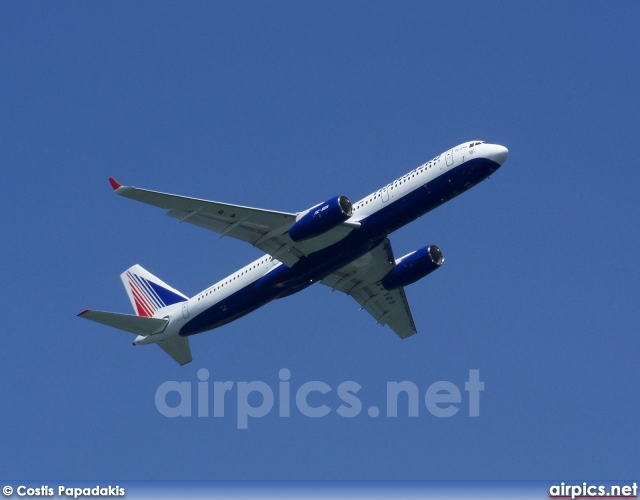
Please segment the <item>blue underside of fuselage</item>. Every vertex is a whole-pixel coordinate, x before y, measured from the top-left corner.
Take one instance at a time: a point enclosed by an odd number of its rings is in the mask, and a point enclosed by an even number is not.
[[[446,172],[430,182],[395,200],[391,199],[377,212],[360,221],[361,227],[352,231],[347,237],[333,245],[302,259],[291,268],[281,265],[275,268],[262,277],[202,312],[186,323],[180,330],[180,336],[188,336],[219,327],[241,317],[275,299],[290,295],[303,289],[331,274],[376,247],[392,232],[450,200],[485,179],[499,168],[499,164],[485,158],[476,158]]]

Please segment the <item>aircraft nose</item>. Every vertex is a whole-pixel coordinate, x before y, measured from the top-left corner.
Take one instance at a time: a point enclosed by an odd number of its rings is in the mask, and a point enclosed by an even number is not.
[[[490,152],[488,153],[487,158],[501,165],[505,162],[508,155],[508,150],[506,147],[499,145],[492,145]]]

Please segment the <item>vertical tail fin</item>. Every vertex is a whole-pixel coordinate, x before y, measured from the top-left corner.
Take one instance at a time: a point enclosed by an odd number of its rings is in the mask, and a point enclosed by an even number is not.
[[[188,300],[186,296],[147,271],[139,265],[136,264],[120,275],[135,312],[138,316],[153,317],[156,310],[169,305]]]

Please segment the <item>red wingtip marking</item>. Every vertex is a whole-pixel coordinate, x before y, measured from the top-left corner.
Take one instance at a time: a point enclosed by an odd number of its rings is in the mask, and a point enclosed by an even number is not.
[[[77,316],[81,316],[90,310],[87,309],[85,310],[84,310],[77,315]]]
[[[113,189],[116,190],[121,187],[123,186],[114,179],[113,177],[109,178],[109,181]]]

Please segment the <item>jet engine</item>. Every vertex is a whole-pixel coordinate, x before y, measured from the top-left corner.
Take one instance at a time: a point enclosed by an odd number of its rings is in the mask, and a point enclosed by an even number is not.
[[[411,284],[419,280],[439,268],[443,264],[444,260],[441,250],[436,245],[432,245],[413,252],[395,261],[395,265],[382,280],[382,284],[387,290],[391,290]]]
[[[331,199],[314,207],[299,218],[289,230],[288,234],[294,242],[297,242],[317,236],[322,234],[337,226],[347,220],[352,214],[352,204],[346,196],[341,195]]]

